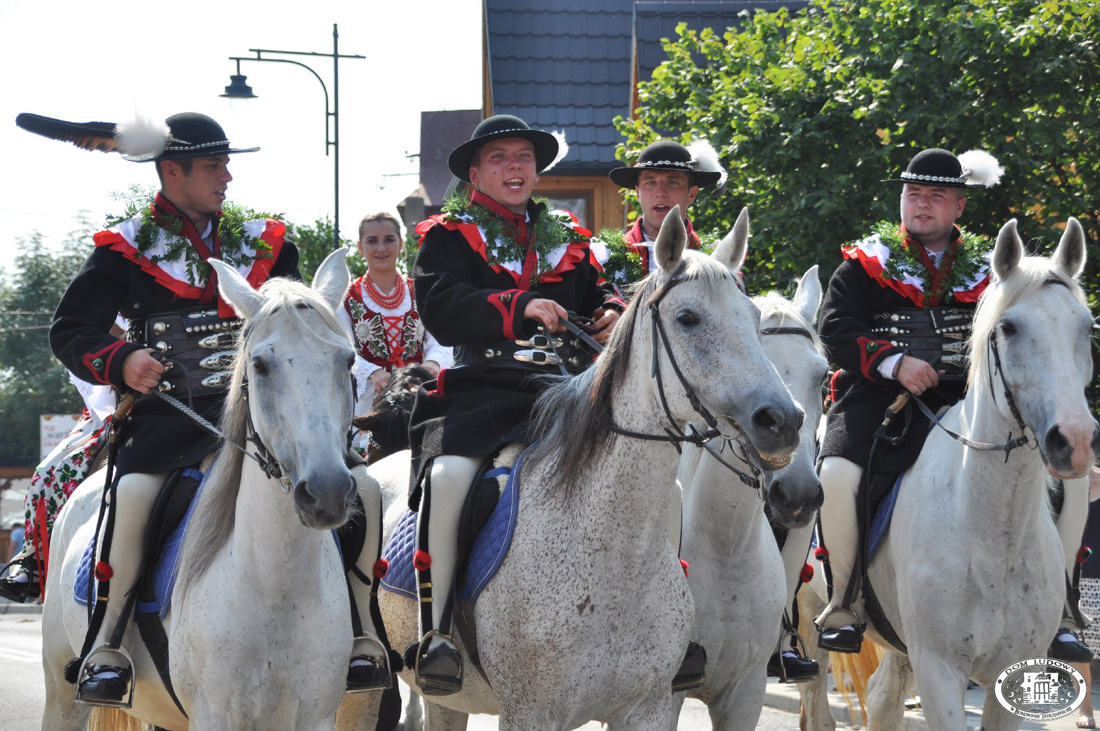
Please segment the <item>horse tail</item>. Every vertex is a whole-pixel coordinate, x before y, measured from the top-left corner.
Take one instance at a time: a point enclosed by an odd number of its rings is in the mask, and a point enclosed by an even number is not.
[[[91,713],[86,731],[142,731],[143,727],[140,721],[119,708],[96,707]]]
[[[849,718],[855,719],[855,710],[849,691],[855,691],[863,726],[867,727],[867,687],[870,677],[878,667],[882,659],[882,651],[874,642],[864,641],[859,654],[830,652],[829,656],[835,684],[849,708]]]

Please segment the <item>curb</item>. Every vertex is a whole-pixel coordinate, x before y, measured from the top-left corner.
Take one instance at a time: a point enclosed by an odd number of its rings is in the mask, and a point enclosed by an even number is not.
[[[19,604],[5,600],[0,600],[0,615],[13,614],[41,614],[43,609],[43,604]]]

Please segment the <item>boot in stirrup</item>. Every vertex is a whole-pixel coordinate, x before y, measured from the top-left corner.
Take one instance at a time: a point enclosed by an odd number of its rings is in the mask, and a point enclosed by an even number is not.
[[[683,660],[672,682],[672,692],[688,691],[702,686],[705,681],[706,650],[703,646],[693,641],[689,641],[688,647]]]
[[[794,641],[788,648],[784,649],[782,639],[779,647],[769,660],[767,666],[767,675],[777,677],[781,683],[797,683],[806,682],[817,677],[820,671],[819,663],[807,657],[808,652],[804,642],[797,631],[786,630],[786,636],[792,637]]]
[[[393,684],[393,677],[389,667],[388,652],[380,641],[369,633],[355,638],[353,642],[353,654],[349,664],[346,687],[346,692],[353,693],[390,688]]]
[[[102,646],[91,652],[81,665],[76,693],[76,701],[89,705],[122,708],[132,708],[134,687],[132,658],[124,648],[113,648]]]
[[[463,664],[461,655],[452,637],[435,630],[431,630],[424,635],[417,649],[415,671],[417,684],[424,695],[448,695],[459,691],[462,687]]]
[[[850,608],[843,606],[837,606],[832,612],[841,611],[845,612],[853,617],[853,622],[838,628],[819,628],[818,647],[829,651],[852,654],[860,653],[863,636],[863,624],[858,621],[858,615]]]
[[[38,598],[41,593],[39,574],[36,559],[32,557],[14,560],[4,568],[8,571],[0,580],[0,596],[16,603],[24,603]],[[4,569],[0,569],[1,574]]]

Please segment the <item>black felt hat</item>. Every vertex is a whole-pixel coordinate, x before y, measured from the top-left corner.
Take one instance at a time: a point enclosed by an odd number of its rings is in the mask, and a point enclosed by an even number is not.
[[[676,142],[668,140],[659,140],[644,148],[640,154],[637,162],[633,166],[616,168],[609,172],[609,177],[617,185],[624,188],[633,188],[637,186],[640,173],[646,170],[665,170],[685,172],[692,176],[693,184],[704,188],[714,184],[725,176],[719,165],[718,170],[710,170],[686,147]],[[716,158],[713,166],[717,166]]]
[[[259,147],[245,148],[232,148],[222,127],[212,118],[204,114],[190,112],[172,115],[164,121],[163,126],[140,120],[118,127],[119,148],[124,159],[141,162],[182,159],[213,155],[244,153],[258,151]]]
[[[451,152],[448,159],[448,167],[453,174],[461,180],[469,182],[469,172],[474,156],[481,147],[492,140],[506,138],[522,138],[530,141],[534,146],[537,170],[540,174],[551,168],[566,154],[568,147],[561,138],[551,133],[533,129],[521,119],[512,115],[495,115],[480,122],[472,133],[470,140],[460,145]]]
[[[980,150],[971,150],[957,157],[949,151],[941,148],[930,148],[917,153],[912,159],[906,169],[899,177],[888,179],[882,182],[895,182],[942,187],[966,188],[991,187],[999,182],[1003,169],[992,155]]]

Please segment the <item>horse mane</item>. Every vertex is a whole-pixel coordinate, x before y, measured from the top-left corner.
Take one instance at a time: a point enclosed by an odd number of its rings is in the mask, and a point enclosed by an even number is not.
[[[304,315],[309,311],[317,312],[333,336],[348,340],[350,336],[329,305],[311,288],[300,282],[283,278],[273,278],[258,290],[265,300],[259,311],[245,323],[238,340],[231,382],[225,399],[220,427],[225,439],[205,478],[180,550],[175,590],[181,598],[194,582],[205,573],[217,553],[226,543],[232,532],[236,516],[236,505],[242,478],[244,455],[234,444],[247,448],[248,406],[245,396],[245,380],[249,358],[241,358],[252,331],[276,317],[281,328],[297,328],[299,332],[321,337],[313,322],[307,322]]]
[[[968,388],[982,388],[985,382],[987,343],[996,326],[1008,308],[1032,294],[1046,284],[1055,283],[1066,286],[1078,302],[1086,304],[1085,294],[1077,281],[1059,269],[1047,258],[1036,256],[1025,256],[1004,279],[994,279],[979,300],[974,316],[969,346],[970,364],[968,375]]]
[[[532,447],[529,458],[534,464],[553,455],[559,485],[567,497],[574,490],[582,489],[579,478],[591,458],[605,451],[612,434],[608,426],[613,422],[612,403],[614,394],[627,377],[631,366],[631,351],[640,314],[674,275],[686,280],[700,280],[712,286],[733,276],[727,268],[708,256],[686,249],[680,267],[671,275],[657,269],[634,286],[632,301],[620,318],[595,365],[576,377],[561,376],[550,378],[554,382],[537,398],[532,423],[532,436],[539,441]]]
[[[823,347],[817,330],[813,323],[806,320],[792,301],[776,291],[771,291],[761,295],[754,297],[753,301],[760,311],[760,319],[762,323],[774,317],[778,319],[780,327],[788,326],[789,321],[793,327],[803,327],[809,334],[815,348],[819,353],[823,354]]]

